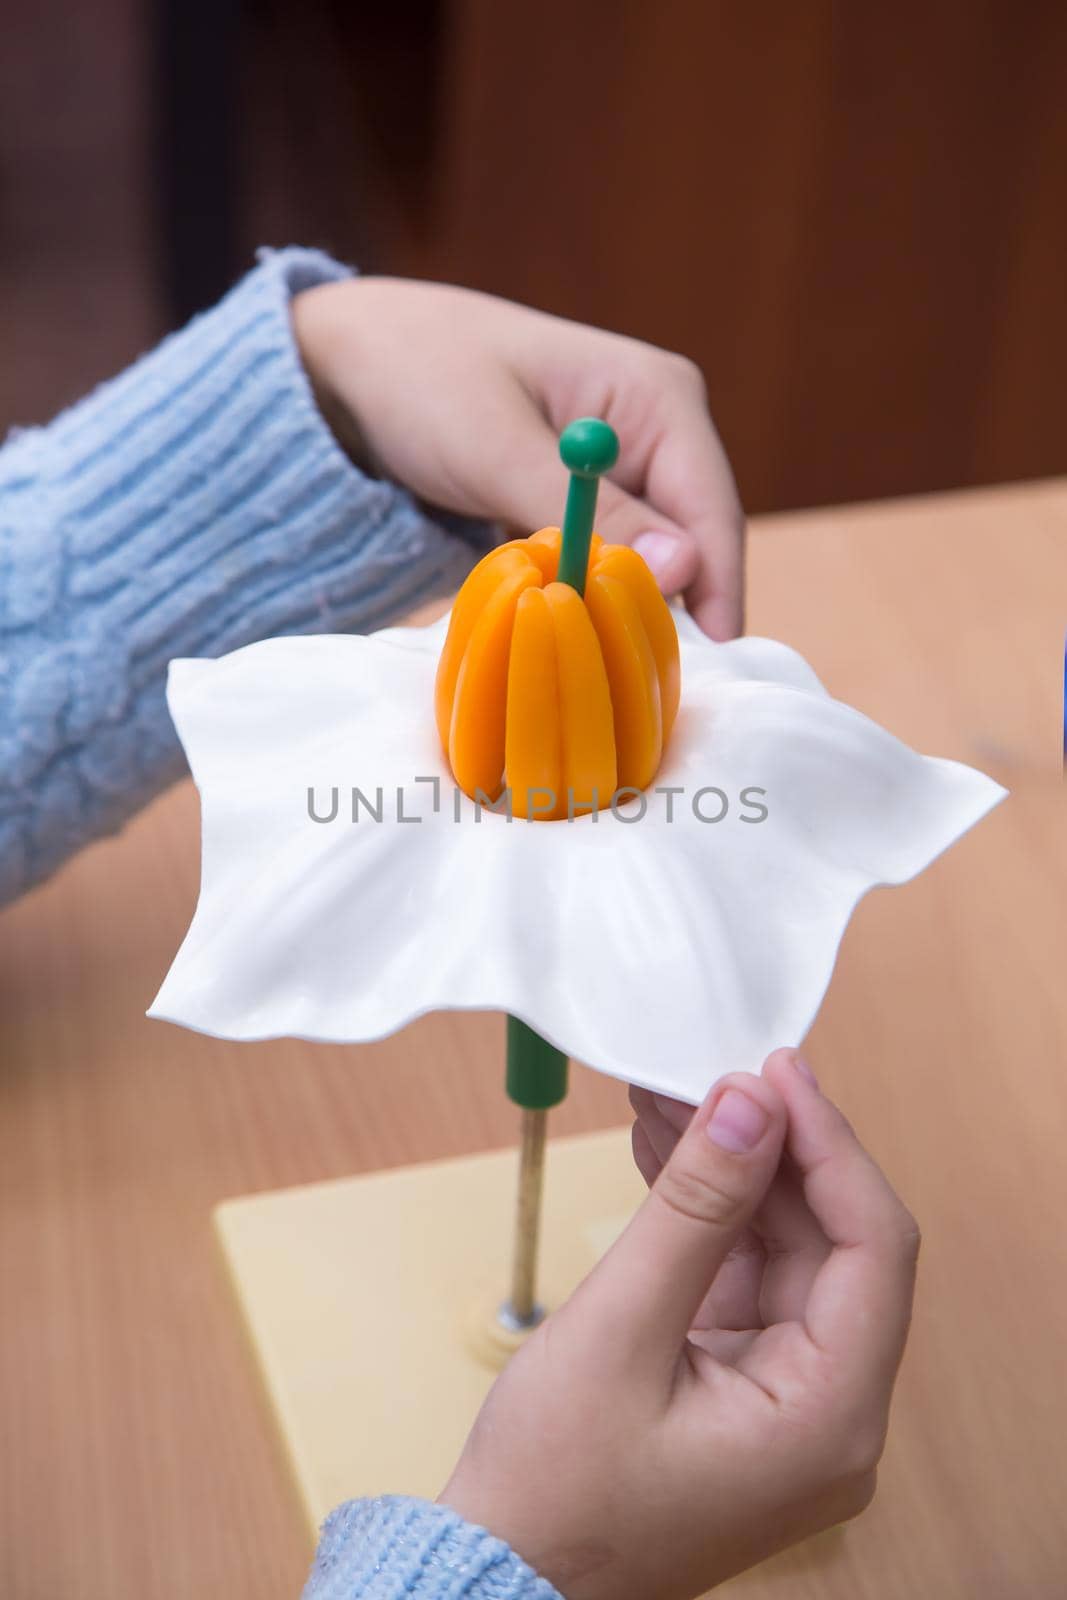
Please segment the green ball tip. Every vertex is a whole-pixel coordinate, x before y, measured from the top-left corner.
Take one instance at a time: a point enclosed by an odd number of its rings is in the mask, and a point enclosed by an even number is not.
[[[559,445],[560,457],[570,472],[584,478],[596,478],[611,470],[618,460],[620,446],[618,436],[610,425],[598,418],[583,418],[570,423],[561,433]]]

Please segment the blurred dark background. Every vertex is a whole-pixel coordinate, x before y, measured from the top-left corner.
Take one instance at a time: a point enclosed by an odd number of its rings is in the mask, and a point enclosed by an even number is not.
[[[365,268],[454,279],[686,351],[701,363],[747,507],[756,511],[1058,473],[1067,469],[1067,422],[1062,395],[1067,339],[1067,7],[1052,0],[900,0],[892,6],[812,0],[383,0],[376,5],[320,0],[4,0],[0,79],[0,426],[41,421],[225,290],[261,243],[314,242]]]

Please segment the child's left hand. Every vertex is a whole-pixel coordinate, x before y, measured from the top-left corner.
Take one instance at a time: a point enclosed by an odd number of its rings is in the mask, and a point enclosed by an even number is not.
[[[778,1050],[765,1062],[761,1077],[737,1072],[719,1082],[698,1110],[635,1091],[634,1153],[652,1191],[613,1246],[569,1299],[535,1331],[495,1381],[440,1502],[502,1538],[569,1600],[689,1600],[784,1546],[858,1514],[870,1502],[885,1436],[891,1395],[908,1328],[918,1247],[916,1224],[845,1120],[793,1050]]]
[[[709,414],[702,375],[691,361],[632,339],[570,322],[462,288],[370,276],[318,287],[297,295],[291,307],[296,338],[322,410],[353,458],[391,476],[431,503],[529,531],[560,518],[563,483],[555,436],[566,423],[581,415],[598,415],[614,425],[623,446],[618,466],[602,487],[598,528],[607,540],[636,545],[668,595],[681,592],[698,625],[715,640],[736,636],[742,625],[744,519],[728,462]]]

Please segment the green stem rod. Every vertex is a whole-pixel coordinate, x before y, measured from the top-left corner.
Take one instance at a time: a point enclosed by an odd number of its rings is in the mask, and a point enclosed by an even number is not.
[[[620,441],[611,426],[597,418],[581,418],[568,425],[561,434],[559,448],[561,460],[571,473],[563,522],[557,580],[571,585],[581,596],[584,592],[600,477],[617,463]],[[507,1017],[507,1092],[514,1102],[527,1111],[545,1110],[563,1101],[567,1092],[568,1058],[518,1018]]]
[[[513,1102],[526,1110],[546,1110],[562,1102],[567,1094],[569,1059],[520,1019],[509,1015],[507,1019],[507,1055],[506,1090]]]
[[[582,418],[568,425],[561,434],[559,447],[561,459],[571,473],[562,528],[561,551],[556,580],[572,585],[581,596],[584,592],[600,477],[611,470],[619,456],[619,440],[613,429],[598,418]]]
[[[584,592],[598,491],[597,478],[585,478],[574,475],[570,479],[562,528],[561,552],[557,573],[557,581],[570,584],[581,596]]]

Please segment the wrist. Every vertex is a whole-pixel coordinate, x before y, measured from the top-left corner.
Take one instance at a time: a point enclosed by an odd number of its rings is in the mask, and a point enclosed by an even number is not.
[[[442,1580],[453,1600],[563,1600],[559,1593],[512,1549],[483,1527],[466,1522],[449,1507],[401,1496],[351,1501],[337,1508],[325,1523],[304,1600],[329,1600],[329,1596],[358,1595],[389,1600],[400,1594],[432,1600],[442,1594]]]
[[[480,1527],[501,1541],[566,1600],[596,1600],[619,1591],[611,1573],[613,1550],[591,1537],[585,1527],[570,1538],[524,1514],[522,1505],[515,1503],[514,1497],[472,1491],[453,1477],[438,1496],[436,1504],[460,1518],[466,1524]]]
[[[319,285],[296,294],[289,304],[295,345],[308,378],[317,407],[338,443],[356,466],[368,476],[379,476],[364,436],[342,397],[335,376],[338,353],[344,342],[345,311],[356,283],[349,281]]]

